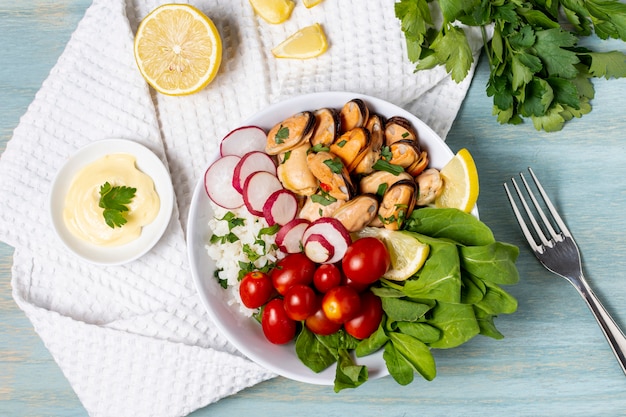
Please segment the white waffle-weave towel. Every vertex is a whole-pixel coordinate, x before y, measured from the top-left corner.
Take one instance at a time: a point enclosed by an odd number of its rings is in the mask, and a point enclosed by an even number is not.
[[[275,375],[242,357],[217,331],[199,301],[191,281],[183,231],[193,188],[221,137],[264,106],[302,93],[325,91],[350,91],[380,97],[411,111],[445,137],[465,96],[472,74],[457,86],[441,68],[415,74],[406,57],[406,47],[391,1],[327,0],[309,10],[298,1],[291,19],[282,25],[269,25],[255,16],[248,0],[198,0],[191,2],[214,20],[224,41],[223,63],[217,78],[204,91],[188,97],[165,97],[152,92],[141,77],[133,59],[133,36],[140,19],[161,2],[157,1],[95,0],[84,16],[63,53],[20,122],[0,161],[0,239],[15,247],[12,281],[14,299],[27,315],[91,416],[181,416]],[[90,142],[113,137],[132,139],[147,146],[168,164],[177,196],[177,210],[164,236],[149,254],[125,266],[105,267],[88,264],[68,253],[55,238],[49,218],[47,201],[53,177],[70,155]],[[297,29],[317,22],[322,23],[331,44],[327,53],[313,60],[276,60],[269,50]],[[479,50],[479,34],[474,34],[475,58]]]

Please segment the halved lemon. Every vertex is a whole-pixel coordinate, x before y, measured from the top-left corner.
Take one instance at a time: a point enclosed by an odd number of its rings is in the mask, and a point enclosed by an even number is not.
[[[168,95],[184,95],[198,92],[214,79],[220,67],[222,56],[222,42],[216,26],[208,17],[195,7],[185,4],[166,4],[156,8],[141,21],[135,37],[134,50],[136,62],[143,76],[149,84],[159,92]]]
[[[310,26],[305,27],[299,30],[290,36],[272,50],[273,55],[278,58],[306,59],[316,57],[324,53],[328,48],[326,36],[320,24],[317,23]]]
[[[375,237],[381,240],[385,245],[390,255],[391,265],[389,269],[382,277],[396,281],[404,281],[416,273],[425,263],[430,251],[430,246],[421,242],[410,233],[405,231],[396,231],[383,228],[371,227],[367,227],[356,233],[357,237]]]
[[[273,24],[279,24],[284,22],[289,19],[290,16],[295,5],[293,1],[289,0],[249,0],[256,13],[267,22]]]
[[[304,4],[306,8],[311,8],[317,5],[323,1],[324,0],[303,0],[303,4]]]
[[[435,206],[441,208],[456,208],[469,213],[474,207],[477,201],[479,193],[479,183],[477,170],[473,159],[470,153],[467,149],[463,148],[441,169],[440,173],[443,180],[443,188],[441,194],[435,199]]]

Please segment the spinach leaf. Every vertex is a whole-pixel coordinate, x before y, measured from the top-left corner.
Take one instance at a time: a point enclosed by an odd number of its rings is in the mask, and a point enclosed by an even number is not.
[[[390,333],[390,340],[397,352],[399,354],[421,375],[427,380],[430,381],[434,379],[436,375],[436,368],[435,361],[430,349],[426,344],[411,336],[401,333]]]
[[[444,349],[456,347],[468,341],[479,333],[480,329],[475,316],[473,306],[464,304],[456,304],[440,302],[432,311],[431,317],[426,322],[436,327],[442,331],[442,337],[437,341],[429,345],[433,348],[440,348]]]
[[[466,271],[462,270],[461,277],[462,281],[461,298],[461,302],[464,304],[474,304],[482,300],[486,292],[486,287],[484,283],[478,278],[474,277]]]
[[[488,313],[478,306],[474,306],[474,310],[475,314],[480,330],[480,334],[489,337],[493,338],[497,340],[504,338],[504,335],[499,331],[497,329],[494,323],[494,319],[496,316]]]
[[[363,357],[375,352],[381,348],[385,345],[389,339],[384,329],[385,325],[385,318],[384,316],[377,330],[371,335],[367,338],[360,341],[355,350],[356,357]]]
[[[424,316],[425,313],[431,308],[429,305],[415,302],[401,298],[393,298],[386,297],[381,298],[383,310],[384,310],[389,320],[394,321],[406,321],[413,322]]]
[[[338,357],[335,377],[334,386],[334,391],[338,392],[346,388],[356,388],[368,380],[368,371],[366,366],[360,365],[356,365],[348,352],[345,348],[340,348],[338,351]]]
[[[399,322],[395,324],[400,332],[413,337],[425,343],[433,343],[440,339],[441,335],[441,331],[437,328],[427,323],[417,322]]]
[[[514,313],[517,309],[517,300],[496,284],[491,283],[485,280],[485,284],[488,290],[482,300],[475,305],[479,307],[490,314],[497,315],[502,313],[509,314]]]
[[[296,353],[299,359],[308,367],[315,372],[320,372],[332,365],[337,361],[336,353],[334,352],[325,345],[310,331],[304,326],[303,326],[301,331],[296,340],[295,347]]]
[[[448,242],[432,239],[428,242],[431,247],[429,256],[426,262],[422,268],[418,273],[417,278],[412,278],[406,281],[403,290],[404,293],[410,297],[417,298],[435,299],[452,303],[456,303],[460,302],[461,279],[460,266],[460,262],[456,245]]]
[[[408,385],[414,380],[414,370],[410,363],[399,353],[393,344],[390,342],[385,345],[383,356],[386,366],[390,374],[397,383],[401,385]]]
[[[473,275],[481,278],[485,280],[500,284],[516,284],[519,280],[519,275],[515,263],[520,251],[516,246],[500,242],[494,242],[494,243],[482,246],[460,246],[459,249],[461,256],[461,266]]]
[[[447,208],[433,208],[425,207],[413,211],[405,223],[405,230],[415,232],[432,237],[439,238],[450,239],[463,245],[478,246],[486,245],[496,242],[493,234],[489,227],[470,214],[457,209]]]

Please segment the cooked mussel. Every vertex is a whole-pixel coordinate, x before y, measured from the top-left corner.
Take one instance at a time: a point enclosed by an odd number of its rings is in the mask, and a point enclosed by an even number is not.
[[[346,168],[339,157],[329,152],[323,151],[315,153],[310,153],[307,157],[307,164],[310,170],[320,183],[320,188],[331,196],[339,200],[348,200],[355,195],[355,190],[349,174]]]
[[[330,151],[339,157],[347,168],[348,172],[352,172],[354,169],[369,150],[370,142],[370,134],[368,130],[363,127],[357,127],[342,134],[330,147]]]
[[[421,152],[416,142],[411,140],[399,140],[388,146],[391,153],[391,158],[387,161],[392,164],[400,166],[406,169],[414,164],[420,158]]]
[[[418,185],[419,192],[416,204],[419,206],[426,206],[432,204],[441,193],[443,189],[443,180],[438,169],[430,168],[425,170],[419,175],[415,179]]]
[[[310,221],[314,221],[322,217],[329,217],[342,206],[346,204],[346,200],[335,200],[333,201],[320,193],[307,197],[305,202],[299,213],[299,217]],[[317,198],[313,197],[317,196]]]
[[[349,101],[343,106],[339,113],[342,133],[348,131],[356,127],[361,127],[365,125],[369,118],[369,109],[363,100],[357,98]]]
[[[330,108],[321,108],[313,112],[316,120],[314,130],[310,139],[311,145],[314,146],[329,147],[339,135],[340,131],[340,121],[338,112],[334,109]]]
[[[384,194],[378,210],[378,218],[386,229],[395,230],[399,230],[405,220],[411,213],[414,209],[418,192],[418,187],[414,180],[401,180],[390,186]]]
[[[416,131],[412,125],[406,118],[399,116],[394,116],[387,121],[384,132],[385,142],[388,145],[401,140],[411,140],[417,143],[418,139],[418,136]]]
[[[375,171],[368,175],[361,178],[359,185],[360,192],[364,194],[374,194],[382,196],[389,187],[399,181],[404,180],[412,180],[411,175],[406,172],[401,172],[397,175],[386,171]]]
[[[308,167],[307,160],[307,155],[311,146],[308,141],[296,147],[286,152],[279,153],[278,158],[277,176],[285,188],[292,191],[297,194],[306,196],[314,194],[318,188],[318,179],[313,175]]]
[[[365,127],[370,133],[370,142],[368,151],[354,168],[351,172],[355,174],[368,174],[372,172],[374,164],[380,159],[380,152],[384,142],[384,133],[383,129],[384,125],[384,120],[381,115],[371,114]]]
[[[416,177],[426,169],[429,163],[428,155],[426,151],[422,151],[419,156],[418,160],[417,160],[410,166],[405,170],[413,176]]]
[[[315,125],[315,117],[313,113],[309,111],[303,111],[292,116],[282,121],[271,128],[267,135],[266,152],[271,155],[276,155],[294,148],[310,139]]]
[[[377,216],[379,204],[376,196],[369,194],[362,194],[350,200],[336,210],[332,215],[332,216],[340,221],[349,232],[355,232],[361,230],[373,220]]]

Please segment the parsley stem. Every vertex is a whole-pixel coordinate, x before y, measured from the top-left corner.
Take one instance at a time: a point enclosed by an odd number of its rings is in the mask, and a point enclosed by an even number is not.
[[[480,26],[484,48],[491,68],[494,66],[492,52],[489,46],[489,40],[487,34],[486,29],[484,25]]]

